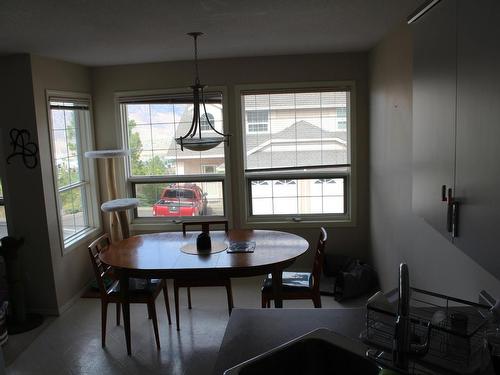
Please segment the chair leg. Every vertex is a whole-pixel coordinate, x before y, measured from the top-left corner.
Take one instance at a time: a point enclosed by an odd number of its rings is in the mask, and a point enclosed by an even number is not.
[[[150,304],[147,304],[148,318],[150,321],[152,318],[151,308]]]
[[[227,298],[228,302],[228,307],[229,315],[231,315],[232,310],[234,306],[233,304],[233,300],[231,284],[230,278],[226,285]]]
[[[104,301],[101,301],[101,331],[102,341],[102,345],[103,349],[105,347],[106,339],[106,331],[107,315],[107,311],[108,303]]]
[[[120,320],[121,314],[120,310],[121,308],[120,303],[116,303],[116,323],[118,327],[120,324]]]
[[[191,298],[191,288],[189,287],[187,288],[188,304],[188,308],[191,309],[192,309]]]
[[[319,294],[312,296],[314,306],[315,308],[319,308],[323,307],[321,305],[321,298]]]
[[[266,308],[267,306],[267,301],[263,293],[261,295],[261,306],[262,308]]]
[[[151,313],[151,317],[153,325],[154,332],[156,344],[159,351],[160,347],[160,343],[158,325],[157,316],[156,312],[155,301],[154,300],[149,303],[148,302],[149,309]]]
[[[166,308],[167,312],[168,322],[170,326],[171,323],[171,317],[169,301],[168,294],[168,290],[166,282],[166,280],[163,280],[163,288],[162,286],[165,303]]]
[[[176,323],[177,329],[179,332],[179,288],[175,282],[175,279],[174,282],[174,299],[175,305]]]

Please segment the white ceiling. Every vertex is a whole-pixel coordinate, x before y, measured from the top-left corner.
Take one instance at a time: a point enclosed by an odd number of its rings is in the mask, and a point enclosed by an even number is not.
[[[206,34],[199,40],[199,59],[227,57],[296,54],[368,50],[388,32],[425,1],[422,0],[174,0],[1,0],[0,5],[0,54],[27,52],[93,66],[192,59],[192,40],[184,34],[191,31],[201,31]]]

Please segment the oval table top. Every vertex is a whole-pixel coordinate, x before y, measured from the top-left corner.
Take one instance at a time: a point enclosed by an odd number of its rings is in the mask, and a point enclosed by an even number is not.
[[[255,241],[256,245],[253,253],[229,253],[225,251],[206,255],[202,254],[195,255],[182,252],[181,247],[187,243],[195,243],[199,232],[188,232],[185,237],[181,232],[168,232],[139,235],[111,244],[107,250],[101,252],[99,256],[102,262],[115,268],[127,270],[150,271],[163,271],[167,270],[178,271],[184,270],[188,271],[213,269],[220,270],[242,270],[252,268],[266,268],[270,266],[292,261],[307,251],[309,247],[309,243],[301,237],[290,233],[266,230],[231,230],[227,233],[223,231],[210,231],[211,241]]]

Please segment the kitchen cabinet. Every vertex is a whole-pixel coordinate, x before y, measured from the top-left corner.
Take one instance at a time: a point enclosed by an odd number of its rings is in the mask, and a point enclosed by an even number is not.
[[[412,24],[414,39],[413,124],[413,210],[469,256],[494,275],[500,278],[500,258],[496,253],[499,246],[496,235],[500,230],[500,201],[495,198],[500,189],[500,25],[497,21],[500,16],[500,2],[496,0],[442,0]],[[448,210],[448,201],[442,201],[442,185],[452,189],[454,210]],[[456,213],[454,233],[447,224],[452,212]]]
[[[496,0],[484,0],[468,1],[458,1],[457,70],[456,181],[455,196],[460,205],[459,211],[458,234],[453,241],[457,246],[493,274],[500,277],[499,241],[497,236],[500,232],[500,25],[498,21],[500,16],[500,2]]]
[[[455,141],[456,120],[455,116],[456,88],[456,0],[446,0],[439,3],[412,25],[414,41],[413,68],[413,192],[412,197],[414,211],[446,237],[452,237],[447,230],[447,203],[441,201],[442,184],[454,189]]]

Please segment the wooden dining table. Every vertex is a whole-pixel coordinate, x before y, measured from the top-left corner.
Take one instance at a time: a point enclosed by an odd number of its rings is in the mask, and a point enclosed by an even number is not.
[[[275,308],[282,308],[281,288],[282,280],[282,271],[308,250],[309,244],[305,239],[297,235],[285,232],[266,230],[229,230],[228,232],[220,231],[214,231],[210,232],[212,243],[216,242],[229,244],[235,241],[255,241],[255,248],[253,252],[247,253],[229,253],[225,250],[217,253],[210,253],[200,252],[196,254],[184,253],[181,249],[196,243],[196,238],[199,232],[189,232],[185,235],[181,232],[168,232],[138,235],[113,243],[99,255],[101,262],[113,267],[120,280],[120,291],[124,301],[128,301],[129,295],[129,278],[164,279],[204,279],[230,277],[247,277],[272,273]],[[130,320],[130,312],[129,303],[122,303],[124,325],[128,355],[131,355]]]

